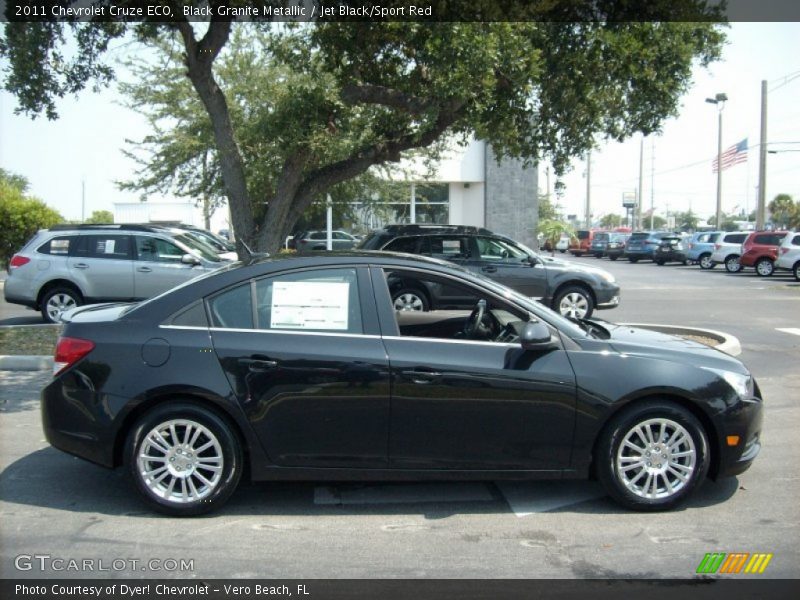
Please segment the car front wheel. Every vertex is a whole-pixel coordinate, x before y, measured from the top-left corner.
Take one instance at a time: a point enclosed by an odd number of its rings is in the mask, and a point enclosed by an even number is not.
[[[793,273],[795,280],[800,281],[800,262],[799,262],[794,265],[793,269]]]
[[[702,426],[692,413],[680,406],[669,402],[653,401],[636,405],[620,414],[609,424],[599,445],[597,460],[597,474],[609,494],[617,501],[628,508],[645,511],[667,510],[686,499],[705,479],[709,466],[709,454],[707,436]]]
[[[578,286],[569,286],[558,292],[551,307],[564,317],[576,319],[590,318],[594,308],[594,304],[592,296],[585,288]]]
[[[732,273],[737,273],[741,271],[742,267],[740,261],[740,257],[736,255],[731,256],[727,257],[724,264],[727,272]]]
[[[238,439],[226,422],[215,413],[201,406],[186,402],[172,402],[158,406],[141,417],[131,430],[126,441],[125,456],[126,467],[138,492],[153,509],[174,516],[195,516],[215,510],[224,504],[237,487],[243,467],[243,453]]]
[[[762,277],[767,277],[773,275],[774,271],[774,265],[773,261],[767,258],[762,258],[755,265],[757,274]]]

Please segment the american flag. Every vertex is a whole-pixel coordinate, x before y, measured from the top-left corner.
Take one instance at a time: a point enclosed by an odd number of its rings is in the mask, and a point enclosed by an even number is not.
[[[748,143],[747,137],[738,143],[733,145],[722,153],[722,171],[733,165],[747,161]],[[715,174],[718,170],[718,159],[714,158],[712,169]]]

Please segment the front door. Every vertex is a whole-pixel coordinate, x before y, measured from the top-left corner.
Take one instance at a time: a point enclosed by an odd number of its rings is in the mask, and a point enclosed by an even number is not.
[[[378,331],[367,269],[333,268],[294,271],[243,284],[207,300],[214,349],[235,393],[269,457],[278,465],[304,467],[386,467],[389,411],[389,365]]]
[[[398,275],[396,270],[375,269],[373,274],[379,311],[385,344],[392,370],[392,394],[389,455],[391,467],[432,469],[445,468],[493,470],[508,469],[550,470],[569,467],[575,414],[575,377],[563,347],[539,353],[524,351],[518,342],[506,343],[528,316],[481,289],[458,281],[451,283],[471,288],[462,293],[487,300],[487,309],[493,316],[485,321],[486,331],[471,336],[464,332],[470,311],[461,311],[460,318],[455,311],[430,311],[421,315],[393,311],[384,281],[387,275]],[[410,271],[400,275],[407,278],[416,275]],[[415,273],[421,280],[435,279]]]
[[[471,270],[486,276],[521,293],[525,296],[539,298],[546,296],[547,287],[546,270],[541,262],[536,260],[532,262],[528,254],[512,243],[502,239],[483,236],[471,237],[472,247],[469,258],[463,265]]]
[[[173,243],[160,238],[136,235],[135,242],[137,259],[134,268],[134,289],[136,298],[150,298],[182,283],[204,272],[202,267],[184,263],[182,259],[186,252]]]

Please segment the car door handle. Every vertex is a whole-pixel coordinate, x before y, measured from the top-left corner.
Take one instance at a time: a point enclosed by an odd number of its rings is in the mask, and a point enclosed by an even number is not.
[[[243,365],[247,366],[250,371],[266,371],[278,367],[278,362],[274,360],[250,358],[242,358],[237,361]]]
[[[408,378],[413,382],[419,384],[429,384],[441,378],[442,374],[438,372],[426,371],[406,370],[408,371],[401,371],[402,375]]]
[[[486,266],[481,269],[483,272],[492,273],[496,272],[497,270],[498,269],[494,266]]]
[[[89,268],[89,265],[84,263],[77,263],[73,265],[75,269],[76,268],[81,269],[85,269]]]
[[[138,266],[137,271],[147,273],[152,271],[153,270],[149,267],[143,266],[144,267],[139,267]]]

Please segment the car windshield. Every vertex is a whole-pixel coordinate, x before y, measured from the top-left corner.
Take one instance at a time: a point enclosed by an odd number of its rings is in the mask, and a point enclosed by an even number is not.
[[[221,260],[214,249],[210,246],[198,240],[187,233],[182,233],[174,236],[174,239],[186,246],[196,254],[210,262],[221,262]]]

